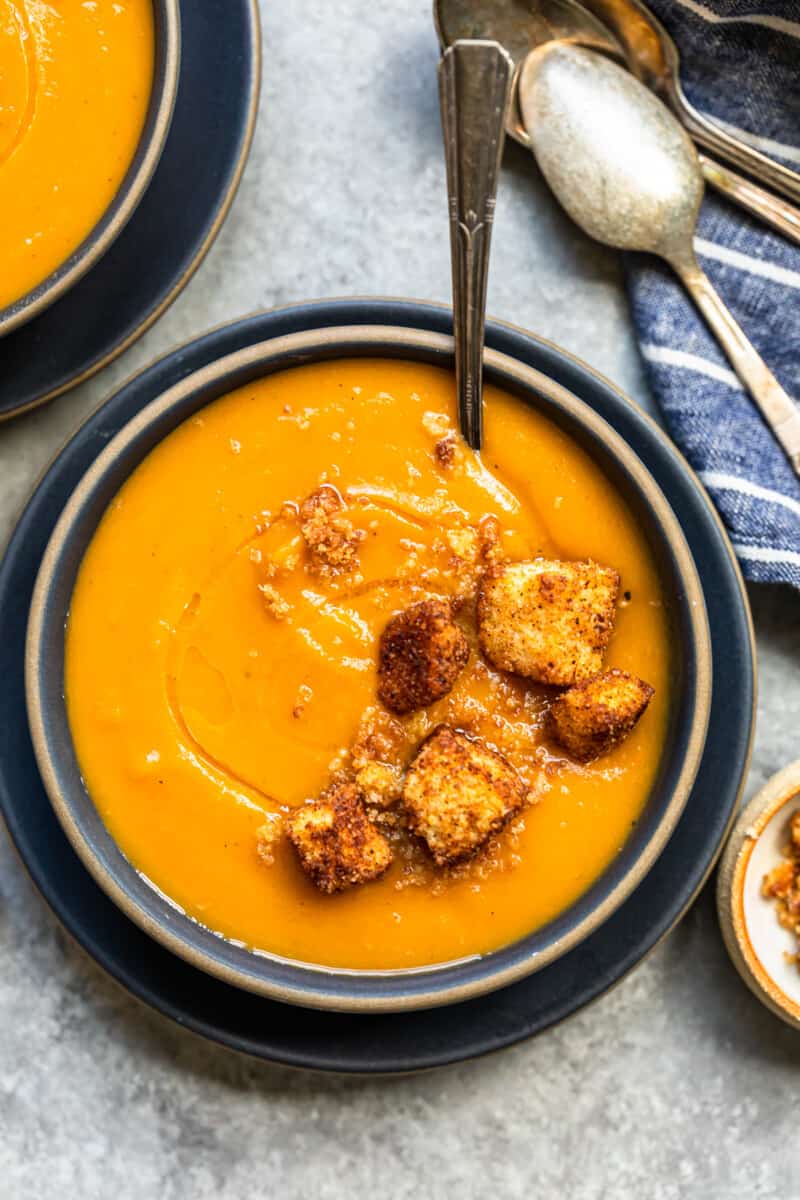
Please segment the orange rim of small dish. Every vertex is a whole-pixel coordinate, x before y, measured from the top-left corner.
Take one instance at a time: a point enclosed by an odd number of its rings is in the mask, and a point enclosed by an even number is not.
[[[754,848],[769,823],[780,810],[794,801],[800,801],[800,759],[773,776],[743,811],[730,838],[721,862],[718,883],[718,907],[723,936],[733,962],[747,986],[777,1015],[800,1029],[800,1004],[785,993],[763,965],[750,936],[744,910],[744,887],[748,868]]]

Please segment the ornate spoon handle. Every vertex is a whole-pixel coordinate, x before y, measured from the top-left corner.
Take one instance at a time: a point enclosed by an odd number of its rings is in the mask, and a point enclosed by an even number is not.
[[[728,198],[771,226],[788,239],[800,245],[800,208],[717,162],[700,153],[699,158],[705,180]]]
[[[482,439],[482,386],[485,313],[490,241],[497,185],[513,71],[512,60],[497,42],[461,39],[445,51],[439,66],[439,88],[445,148],[450,220],[456,371],[460,428],[470,447],[480,450]]]

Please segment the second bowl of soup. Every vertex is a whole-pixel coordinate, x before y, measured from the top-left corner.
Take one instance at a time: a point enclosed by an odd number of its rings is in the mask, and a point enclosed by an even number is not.
[[[58,816],[91,872],[132,918],[191,962],[238,985],[292,1002],[345,1009],[390,1009],[444,1003],[484,992],[539,968],[578,943],[628,896],[662,849],[686,801],[702,750],[709,703],[708,630],[695,566],[667,503],[641,464],[613,430],[565,390],[512,358],[487,354],[486,440],[478,456],[457,435],[450,340],[424,331],[362,328],[312,331],[253,346],[198,373],[143,411],[101,454],[60,520],[39,576],[29,632],[29,705],[37,756]]]
[[[0,0],[0,263],[0,335],[31,319],[64,293],[104,254],[130,217],[146,189],[166,140],[177,89],[180,52],[180,20],[178,0],[98,0],[51,5],[27,0]]]

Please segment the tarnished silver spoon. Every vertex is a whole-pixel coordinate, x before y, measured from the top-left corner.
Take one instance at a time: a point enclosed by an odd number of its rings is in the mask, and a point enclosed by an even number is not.
[[[434,23],[443,52],[458,39],[477,38],[497,41],[510,56],[517,72],[531,50],[551,40],[573,41],[624,59],[623,48],[610,31],[577,0],[434,0]],[[530,141],[519,111],[515,89],[507,114],[506,124],[507,134],[530,149]]]
[[[768,188],[800,204],[800,175],[763,154],[700,113],[688,100],[681,84],[679,51],[674,41],[643,0],[585,0],[591,10],[614,34],[623,47],[628,64],[633,73],[668,104],[696,142],[710,151],[746,171]]]
[[[538,48],[527,57],[519,78],[519,104],[541,170],[554,193],[573,220],[595,239],[616,248],[649,252],[666,260],[680,277],[789,458],[800,475],[800,412],[742,331],[696,260],[693,244],[704,184],[694,144],[670,111],[643,84],[608,59],[586,48],[554,42]]]
[[[443,49],[461,37],[496,39],[509,52],[518,71],[530,51],[552,40],[573,42],[602,52],[624,64],[671,107],[695,139],[715,150],[727,148],[727,157],[751,170],[762,181],[798,179],[796,174],[773,163],[774,173],[764,170],[766,159],[701,116],[685,100],[677,74],[677,52],[666,33],[638,0],[587,0],[588,8],[578,0],[434,0],[434,21]],[[800,245],[800,208],[701,153],[699,160],[707,183],[733,202]],[[528,147],[531,142],[522,120],[515,86],[507,120],[508,135]],[[783,194],[796,195],[782,186]]]

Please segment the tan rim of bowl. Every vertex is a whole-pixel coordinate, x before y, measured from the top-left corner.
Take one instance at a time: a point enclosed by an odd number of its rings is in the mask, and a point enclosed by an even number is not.
[[[37,683],[39,651],[43,630],[45,605],[63,545],[87,495],[108,467],[153,420],[197,389],[224,382],[227,376],[247,366],[267,365],[275,357],[300,362],[316,350],[342,348],[342,357],[350,355],[355,344],[381,358],[388,346],[413,362],[415,351],[452,354],[452,337],[412,328],[359,325],[324,328],[271,339],[230,354],[187,377],[144,408],[106,446],[76,488],[58,520],[42,560],[32,598],[26,645],[26,697],[31,734],[38,766],[54,810],[76,852],[97,883],[132,921],[165,947],[194,966],[234,986],[287,1003],[352,1012],[404,1011],[460,1002],[506,986],[542,968],[568,952],[605,922],[639,885],[664,849],[685,807],[701,761],[710,713],[712,678],[710,635],[704,598],[694,561],[681,529],[664,495],[637,455],[611,426],[569,391],[539,371],[497,351],[486,350],[485,365],[524,389],[554,402],[605,445],[630,476],[648,502],[676,560],[684,588],[697,662],[695,705],[685,756],[672,794],[653,835],[636,862],[594,910],[543,951],[471,982],[436,988],[406,996],[369,997],[313,993],[310,988],[287,986],[253,976],[217,961],[141,911],[87,843],[60,786],[48,739]],[[444,962],[421,968],[375,971],[331,968],[258,951],[257,961],[288,963],[315,974],[322,985],[326,979],[414,977],[429,970],[433,976],[453,963]],[[292,369],[290,361],[277,370]]]
[[[144,130],[130,167],[109,206],[82,243],[65,260],[76,259],[69,268],[59,267],[32,290],[0,311],[0,338],[36,317],[73,287],[109,249],[133,214],[148,186],[161,156],[168,135],[177,94],[180,65],[180,17],[179,0],[153,0],[153,9],[161,12],[163,26],[156,52],[157,65],[163,54],[163,74],[154,111],[149,111]],[[94,232],[102,225],[101,233]]]
[[[793,802],[800,808],[800,759],[773,775],[745,808],[735,824],[721,860],[717,883],[717,901],[719,918],[725,944],[734,965],[747,986],[772,1012],[796,1029],[800,1029],[800,1001],[789,996],[764,965],[753,943],[746,913],[745,886],[753,853],[760,838],[777,814]],[[764,903],[774,910],[767,915],[774,925],[775,939],[779,939],[781,932],[773,902],[765,899]],[[771,865],[777,865],[777,858]]]

